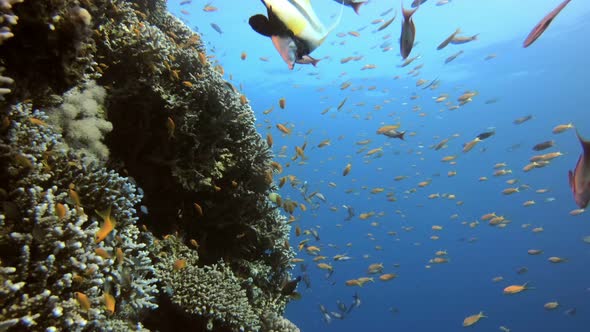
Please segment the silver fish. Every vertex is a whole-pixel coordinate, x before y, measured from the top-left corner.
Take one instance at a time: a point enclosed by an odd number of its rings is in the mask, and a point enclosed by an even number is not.
[[[438,45],[437,50],[440,50],[447,46],[456,36],[458,34],[461,32],[460,28],[458,28],[440,44]]]

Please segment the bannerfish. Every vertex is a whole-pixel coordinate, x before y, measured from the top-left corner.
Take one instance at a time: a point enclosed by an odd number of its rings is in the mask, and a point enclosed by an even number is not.
[[[576,130],[576,134],[582,146],[583,151],[579,158],[574,170],[568,172],[569,182],[570,187],[573,193],[576,204],[581,208],[586,208],[590,200],[590,141],[584,140]]]
[[[309,0],[261,0],[267,9],[268,18],[261,14],[255,15],[249,18],[249,23],[253,30],[264,36],[270,37],[275,47],[283,59],[288,64],[289,69],[293,69],[295,63],[314,63],[313,58],[303,58],[307,56],[324,42],[328,34],[339,24],[342,13],[342,7],[340,15],[334,25],[327,30],[322,24],[313,9]]]
[[[345,5],[343,6],[351,7],[357,15],[359,14],[359,10],[361,6],[367,2],[368,1],[363,1],[345,0],[333,0],[336,2]]]
[[[403,18],[401,34],[400,39],[400,52],[403,59],[406,59],[409,55],[411,51],[414,44],[416,29],[413,21],[412,16],[420,6],[412,10],[406,10],[403,6],[402,2],[402,8]]]
[[[536,41],[544,32],[549,26],[553,20],[560,12],[571,0],[565,0],[557,7],[552,11],[545,16],[532,30],[527,37],[523,43],[523,47],[526,48]]]

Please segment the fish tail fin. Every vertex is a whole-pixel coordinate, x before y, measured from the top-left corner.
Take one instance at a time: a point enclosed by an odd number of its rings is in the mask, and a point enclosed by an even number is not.
[[[106,210],[102,211],[95,210],[96,214],[100,216],[103,220],[110,218],[111,210],[111,206],[109,206]]]
[[[406,132],[407,131],[404,131],[400,133],[400,138],[401,140],[405,140],[404,136]]]
[[[402,12],[405,21],[409,20],[416,11],[417,11],[420,6],[420,3],[416,8],[412,9],[405,9],[403,5],[403,1],[402,0],[401,5]]]
[[[473,40],[478,40],[479,33],[474,35],[470,38]]]
[[[576,135],[582,146],[583,150],[583,155],[586,156],[590,156],[590,141],[584,139],[580,134],[577,128],[576,129]],[[572,123],[571,123],[567,125],[572,125],[570,126],[574,127]]]
[[[359,14],[359,10],[362,5],[366,3],[367,2],[356,2],[352,4],[352,7],[354,11],[358,16]]]
[[[489,316],[484,315],[484,312],[482,311],[480,311],[479,316],[481,318],[486,318]]]

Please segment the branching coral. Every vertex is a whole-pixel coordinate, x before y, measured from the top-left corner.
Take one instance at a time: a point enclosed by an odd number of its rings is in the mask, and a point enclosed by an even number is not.
[[[20,104],[12,108],[10,115],[11,123],[2,145],[3,174],[8,177],[2,180],[6,195],[0,217],[0,245],[1,249],[0,288],[1,300],[0,321],[12,322],[33,329],[63,330],[106,329],[105,321],[109,319],[138,319],[143,309],[155,307],[154,296],[157,292],[150,259],[143,243],[139,241],[140,234],[135,224],[136,220],[134,207],[141,199],[134,186],[127,180],[94,164],[87,164],[65,150],[60,136],[43,121],[47,119],[42,112],[31,112],[30,105]],[[111,208],[111,215],[117,222],[116,228],[101,243],[96,243],[96,235],[99,230],[99,218],[94,211]],[[105,293],[112,294],[117,302],[114,316],[108,313],[102,299]],[[82,294],[89,299],[90,308],[86,310],[74,294]]]
[[[160,261],[157,265],[158,274],[164,283],[172,302],[190,314],[202,317],[207,321],[206,330],[212,330],[216,327],[228,327],[235,331],[258,331],[260,327],[259,316],[255,313],[250,304],[245,290],[241,287],[241,282],[224,262],[203,267],[198,267],[198,257],[195,250],[190,250],[173,236],[169,236],[164,240],[160,241],[156,248],[163,254]]]

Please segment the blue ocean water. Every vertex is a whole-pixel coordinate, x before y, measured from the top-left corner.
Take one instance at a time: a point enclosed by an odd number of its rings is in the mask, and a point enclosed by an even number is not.
[[[401,21],[400,1],[371,1],[362,7],[359,15],[344,7],[341,22],[312,56],[321,60],[317,66],[298,65],[290,72],[267,38],[255,33],[248,24],[249,16],[266,11],[261,1],[212,1],[217,11],[203,12],[206,1],[196,0],[182,7],[176,0],[168,2],[170,11],[202,33],[214,61],[225,67],[225,78],[243,90],[255,112],[261,136],[273,135],[275,158],[283,167],[283,173],[275,176],[276,181],[289,174],[296,177],[297,185],[286,184],[278,194],[306,205],[307,211],[295,210],[293,228],[318,231],[320,239],[292,234],[292,247],[307,238],[327,259],[317,262],[303,249],[297,255],[308,269],[294,265],[293,276],[308,274],[312,287],[299,283],[301,299],[288,304],[286,315],[304,331],[454,331],[462,329],[463,318],[483,311],[487,317],[469,328],[480,331],[499,331],[501,325],[513,331],[590,331],[590,245],[581,239],[590,234],[588,214],[573,216],[568,213],[577,208],[568,185],[567,171],[573,168],[582,150],[573,130],[553,135],[555,125],[573,123],[583,136],[590,137],[587,88],[590,23],[590,2],[572,1],[533,45],[522,49],[522,41],[539,20],[561,1],[512,0],[480,1],[455,0],[438,7],[435,0],[426,1],[414,15],[418,42],[411,55],[421,57],[403,69],[398,43]],[[556,146],[540,153],[559,151],[564,153],[544,168],[522,171],[536,153],[531,146],[546,140],[555,140]],[[333,0],[312,0],[313,8],[327,27],[336,22],[341,6]],[[337,300],[350,305],[356,293],[363,303],[341,319],[324,322],[319,305],[338,313]],[[465,35],[480,34],[476,41],[439,50],[435,47],[459,26]],[[478,91],[472,101],[453,111],[434,99],[445,93],[453,106],[465,91]],[[383,124],[399,124],[407,133],[404,141],[375,134]],[[383,263],[385,273],[395,273],[398,277],[385,283],[366,271],[371,263]],[[480,216],[493,212],[511,221],[502,228],[490,226]],[[496,133],[463,154],[463,145],[489,129]],[[504,287],[526,283],[535,288],[515,295],[503,295]],[[303,185],[326,196],[326,203],[314,197],[307,203],[301,193]],[[376,280],[358,288],[344,285],[346,280],[372,276]],[[373,20],[392,18],[397,10],[397,18],[388,28],[378,32]],[[440,86],[434,90],[416,86],[417,79],[432,80],[439,78]],[[512,174],[493,177],[496,163],[505,163]],[[439,250],[447,251],[447,264],[429,264]],[[306,144],[305,161],[293,160],[296,147]],[[453,135],[446,148],[435,151],[432,146]],[[344,205],[352,206],[357,215],[347,222]],[[335,268],[330,276],[316,265],[321,261]],[[293,129],[291,135],[283,135],[275,126],[280,123]],[[534,118],[518,126],[512,121],[528,114]],[[502,189],[518,186],[520,192],[503,196]],[[447,65],[444,60],[461,49],[465,52]],[[337,263],[332,257],[344,253],[353,259]],[[427,197],[435,193],[456,195],[456,199]],[[444,156],[457,156],[456,165],[440,161]],[[362,55],[362,59],[341,64],[341,58]],[[554,255],[568,260],[556,265],[547,260]],[[544,309],[545,302],[560,302],[555,310]],[[390,41],[392,49],[383,53],[380,44]],[[375,212],[375,216],[361,221],[360,213]],[[349,176],[342,176],[343,169],[349,162],[352,166]],[[380,147],[383,151],[368,157],[366,151]],[[365,151],[356,142],[371,139]],[[541,255],[527,255],[528,249],[541,249]],[[418,65],[423,65],[416,76],[408,73]],[[279,98],[285,98],[286,109],[279,109]],[[330,145],[319,149],[318,144],[329,138]],[[209,24],[216,23],[223,33],[216,32]],[[385,188],[383,193],[371,194],[376,187]],[[340,111],[335,109],[344,98],[348,98]],[[522,206],[528,200],[536,201],[531,207]],[[429,180],[430,184],[422,188],[417,183]],[[376,68],[361,70],[368,63]],[[395,176],[408,176],[397,182]],[[516,273],[525,266],[527,273]],[[491,281],[501,275],[502,282]],[[390,14],[379,15],[392,7]],[[346,81],[352,85],[341,90]],[[543,232],[531,231],[542,226]],[[484,60],[491,53],[497,57]]]

